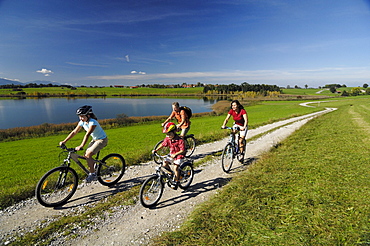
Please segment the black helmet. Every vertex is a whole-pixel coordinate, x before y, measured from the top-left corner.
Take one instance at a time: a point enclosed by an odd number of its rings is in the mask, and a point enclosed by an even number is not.
[[[79,115],[87,115],[92,113],[92,107],[87,105],[85,105],[77,109],[76,114]]]

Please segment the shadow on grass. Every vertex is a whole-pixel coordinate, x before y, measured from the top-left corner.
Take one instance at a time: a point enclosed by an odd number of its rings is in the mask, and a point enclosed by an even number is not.
[[[250,157],[246,159],[241,163],[238,161],[234,162],[235,164],[233,165],[235,166],[230,169],[229,174],[238,173],[246,170],[248,167],[249,166],[258,160],[258,158],[256,157]],[[236,163],[240,164],[241,165],[236,165]]]

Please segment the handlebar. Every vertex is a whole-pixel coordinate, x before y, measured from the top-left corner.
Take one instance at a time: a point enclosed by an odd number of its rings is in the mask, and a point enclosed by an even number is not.
[[[224,129],[233,130],[235,129],[231,127],[226,127],[228,126],[224,127],[225,128],[221,127],[221,129]],[[239,126],[238,128],[237,126],[236,129],[234,130],[239,130],[240,130]]]
[[[232,128],[230,127],[226,127],[228,126],[224,127],[225,128],[221,127],[221,129],[227,129],[232,130]]]
[[[157,153],[157,152],[153,152],[155,153],[152,153],[152,155],[158,157],[163,160],[164,159],[166,159],[164,158],[170,155],[164,155],[162,156]]]
[[[78,151],[74,148],[66,148],[68,147],[64,144],[56,146],[58,147],[69,152],[73,152],[74,153]],[[82,149],[81,149],[79,150],[84,150]]]

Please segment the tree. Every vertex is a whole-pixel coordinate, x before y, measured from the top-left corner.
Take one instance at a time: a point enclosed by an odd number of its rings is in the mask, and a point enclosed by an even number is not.
[[[351,93],[352,96],[356,96],[361,94],[361,88],[359,87],[354,87],[356,88],[352,88]]]
[[[363,88],[365,88],[365,90],[368,86],[369,85],[365,83],[364,85],[363,83]]]
[[[336,91],[336,87],[335,86],[331,86],[330,88],[330,92],[335,93]]]

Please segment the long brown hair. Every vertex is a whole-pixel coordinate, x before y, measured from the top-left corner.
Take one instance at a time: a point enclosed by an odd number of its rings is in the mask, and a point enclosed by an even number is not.
[[[245,108],[240,104],[241,103],[237,100],[233,100],[231,103],[231,107],[232,109],[232,104],[235,103],[237,104],[237,106],[240,110]]]
[[[98,119],[94,113],[91,113],[87,115],[88,117],[93,119],[98,120]]]

